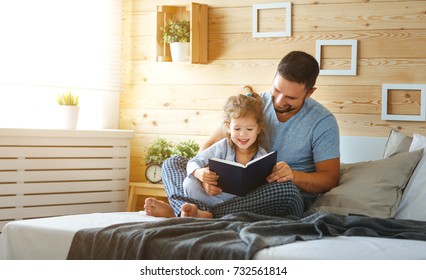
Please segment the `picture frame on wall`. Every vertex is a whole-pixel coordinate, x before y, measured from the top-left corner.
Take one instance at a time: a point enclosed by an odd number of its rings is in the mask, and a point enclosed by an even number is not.
[[[426,121],[426,84],[382,84],[382,120],[405,121]],[[389,92],[392,90],[399,90],[416,91],[420,91],[420,107],[419,114],[408,115],[400,114],[391,114],[388,109],[389,105]]]
[[[316,40],[316,58],[320,67],[320,71],[319,75],[357,75],[357,52],[358,40]],[[322,52],[322,48],[326,46],[351,46],[350,56],[351,60],[349,69],[322,69],[322,58],[323,60]]]
[[[291,35],[292,24],[291,23],[292,16],[291,7],[291,2],[282,2],[280,3],[273,3],[257,4],[253,4],[252,13],[252,32],[254,38],[271,37],[290,37]],[[285,24],[283,31],[277,31],[263,32],[259,31],[259,11],[267,9],[284,9]]]

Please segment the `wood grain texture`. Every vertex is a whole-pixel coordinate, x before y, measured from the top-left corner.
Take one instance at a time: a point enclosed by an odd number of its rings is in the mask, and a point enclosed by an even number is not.
[[[156,63],[156,23],[155,16],[157,5],[171,5],[167,0],[123,0],[123,48],[122,91],[120,103],[120,128],[136,130],[131,149],[131,181],[144,181],[143,151],[152,140],[160,136],[173,140],[186,139],[196,139],[202,143],[221,121],[223,104],[230,95],[238,94],[244,85],[252,85],[257,92],[268,91],[278,63],[282,56],[293,50],[302,50],[315,56],[315,40],[358,40],[357,76],[319,76],[313,97],[334,113],[338,121],[341,135],[376,136],[387,136],[391,127],[410,135],[414,132],[426,134],[426,122],[402,122],[381,120],[381,88],[383,83],[426,83],[426,1],[376,0],[292,0],[292,36],[277,38],[252,38],[252,4],[282,2],[271,0],[206,0],[201,3],[209,5],[208,38],[208,64],[202,65],[183,63]],[[393,93],[391,112],[415,114],[421,105],[416,94],[408,95]],[[348,60],[336,49],[327,53],[324,63],[330,67],[347,67]],[[279,13],[268,13],[272,18],[263,18],[265,25],[270,27],[284,20]],[[175,0],[172,5],[187,5],[187,1]]]
[[[229,34],[209,34],[208,57],[209,61],[220,60],[248,59],[255,57],[258,59],[275,59],[294,49],[301,50],[315,54],[315,40],[346,40],[357,39],[360,45],[359,56],[365,58],[391,58],[398,54],[398,57],[423,57],[425,50],[417,47],[426,41],[426,33],[420,29],[413,29],[409,30],[384,30],[360,31],[348,32],[344,31],[330,32],[294,32],[292,37],[272,38],[253,38],[251,33]],[[155,52],[154,35],[133,36],[132,41],[128,39],[123,42],[124,48],[132,54],[132,60],[155,60]]]
[[[169,63],[153,63],[146,61],[130,61],[123,67],[129,70],[129,75],[133,77],[133,84],[142,85],[142,84],[163,85],[189,85],[226,84],[230,85],[245,84],[265,84],[271,82],[275,73],[279,59],[274,59],[267,60],[261,59],[251,60],[248,59],[244,60],[224,60],[212,61],[207,65],[191,64]],[[420,58],[416,57],[410,58],[364,58],[360,57],[357,62],[358,72],[358,76],[319,76],[317,83],[318,86],[327,85],[380,85],[384,83],[423,83],[426,73],[426,58]]]

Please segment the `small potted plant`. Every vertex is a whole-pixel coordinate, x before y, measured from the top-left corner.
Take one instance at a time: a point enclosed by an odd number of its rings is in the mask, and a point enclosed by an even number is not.
[[[198,144],[192,140],[184,141],[180,142],[176,145],[173,145],[172,142],[160,137],[152,142],[150,146],[145,149],[144,159],[147,166],[145,170],[145,176],[148,181],[152,183],[160,183],[162,179],[161,176],[162,169],[161,171],[162,164],[165,160],[173,155],[177,155],[185,157],[189,159],[193,158],[198,152],[199,148]]]
[[[145,154],[144,159],[147,164],[154,163],[162,164],[165,159],[169,158],[172,154],[173,148],[173,144],[169,141],[165,139],[160,137],[153,141],[150,146],[145,149]]]
[[[154,140],[149,147],[145,149],[144,159],[147,166],[145,170],[145,176],[148,181],[152,183],[160,183],[162,179],[161,176],[161,166],[164,160],[168,159],[172,155],[173,145],[171,142],[163,138],[159,138]]]
[[[165,44],[169,43],[173,62],[189,61],[190,51],[190,23],[188,20],[180,19],[170,19],[166,21],[165,26],[161,28],[163,35],[163,40]]]
[[[70,91],[65,92],[67,93],[59,94],[56,96],[57,102],[59,105],[72,106],[78,106],[79,98],[80,97],[75,95]]]
[[[78,103],[79,105],[79,96],[75,95],[70,91],[65,92],[67,93],[58,94],[56,97],[57,102],[59,106],[60,111],[59,112],[60,128],[69,129],[75,129],[77,125],[79,110]]]
[[[174,146],[172,153],[173,155],[177,155],[185,157],[189,159],[191,159],[196,156],[198,152],[200,147],[199,146],[196,142],[192,140],[187,140],[189,141],[183,141]]]

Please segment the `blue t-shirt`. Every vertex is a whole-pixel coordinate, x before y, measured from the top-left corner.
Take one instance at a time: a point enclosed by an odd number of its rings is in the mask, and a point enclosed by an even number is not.
[[[339,138],[339,128],[336,120],[333,114],[326,108],[315,100],[311,98],[306,99],[302,108],[286,122],[280,122],[274,110],[270,92],[260,93],[264,103],[264,120],[267,127],[269,150],[277,150],[278,161],[284,161],[293,169],[298,171],[311,172],[315,172],[315,163],[326,160],[340,157]]]

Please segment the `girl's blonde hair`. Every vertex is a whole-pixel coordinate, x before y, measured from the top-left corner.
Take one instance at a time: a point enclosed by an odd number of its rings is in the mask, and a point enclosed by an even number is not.
[[[255,118],[256,122],[259,126],[260,132],[254,144],[255,149],[264,144],[265,129],[263,109],[263,102],[259,94],[254,92],[251,86],[243,86],[242,93],[231,97],[227,101],[224,106],[224,124],[229,126],[232,119],[238,119],[236,118],[251,116]],[[225,128],[225,132],[228,142],[231,147],[235,148],[235,144],[231,140],[230,134],[229,130]]]

